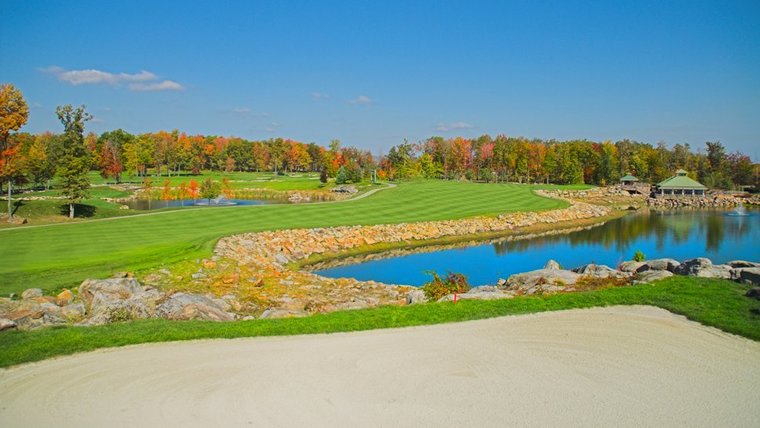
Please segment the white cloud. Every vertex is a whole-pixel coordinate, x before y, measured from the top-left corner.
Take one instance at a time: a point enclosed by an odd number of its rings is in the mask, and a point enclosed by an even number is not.
[[[124,82],[140,82],[153,80],[157,77],[152,73],[143,70],[137,74],[120,73],[116,74],[93,69],[81,70],[66,70],[60,67],[52,66],[41,70],[54,75],[60,80],[73,85],[90,84],[106,84],[115,85]]]
[[[263,129],[267,132],[275,132],[281,125],[280,123],[276,122],[271,122],[269,126],[268,126]]]
[[[313,92],[312,91],[311,96],[313,99],[325,99],[329,98],[329,95],[319,92]]]
[[[117,86],[123,84],[127,84],[128,89],[134,91],[148,91],[181,90],[185,88],[178,83],[170,80],[157,81],[158,77],[153,73],[143,70],[135,74],[123,73],[112,73],[95,69],[73,70],[67,70],[57,66],[46,67],[40,70],[53,75],[59,80],[75,86],[90,84],[104,84],[113,86]]]
[[[472,129],[474,126],[468,123],[462,122],[455,122],[451,123],[439,123],[435,128],[435,130],[443,132],[448,132],[456,130],[467,129]]]
[[[374,101],[368,97],[364,95],[359,95],[358,97],[349,101],[349,103],[353,104],[368,105],[370,104]]]
[[[133,83],[128,85],[129,90],[134,91],[162,91],[171,90],[175,91],[184,89],[184,87],[178,83],[170,80],[165,80],[161,82],[141,83]]]
[[[229,109],[229,112],[241,117],[248,119],[253,118],[257,119],[260,118],[265,118],[270,117],[270,113],[266,112],[256,112],[252,109],[247,107],[237,107]]]

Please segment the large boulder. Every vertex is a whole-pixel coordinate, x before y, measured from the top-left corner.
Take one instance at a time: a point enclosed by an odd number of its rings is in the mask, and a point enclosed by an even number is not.
[[[698,271],[696,276],[701,277],[707,278],[728,279],[734,279],[734,269],[727,265],[712,265]]]
[[[693,258],[685,261],[675,268],[673,272],[679,275],[697,276],[699,272],[709,267],[713,266],[712,261],[706,258]]]
[[[741,260],[733,260],[735,261],[730,261],[725,264],[729,265],[733,268],[760,268],[760,263]]]
[[[760,287],[752,287],[745,295],[745,296],[759,300],[760,300]]]
[[[136,279],[129,277],[121,277],[102,280],[90,279],[84,281],[79,288],[79,297],[84,304],[89,318],[81,324],[86,325],[100,325],[115,322],[154,317],[156,301],[161,298],[161,293],[154,289],[145,290]]]
[[[428,299],[423,290],[419,289],[413,289],[407,293],[406,298],[406,304],[409,305],[415,304],[426,303]]]
[[[583,276],[572,271],[557,269],[541,269],[513,275],[507,280],[508,290],[521,291],[527,294],[533,294],[537,292],[550,292],[559,291],[567,287],[576,285],[574,284]]]
[[[650,270],[662,271],[666,271],[673,272],[680,264],[677,260],[670,258],[662,258],[658,259],[654,259],[645,261],[641,266],[636,269],[636,272],[642,272]]]
[[[593,263],[577,267],[571,271],[582,275],[587,277],[598,278],[621,278],[630,276],[630,273],[626,272],[619,271],[611,268],[605,265],[598,265]]]
[[[739,281],[744,283],[756,285],[760,285],[760,268],[754,267],[756,268],[744,268],[739,270],[739,274],[738,279]]]
[[[551,259],[545,264],[544,269],[549,270],[560,270],[561,268],[560,264],[554,260]]]
[[[68,319],[73,321],[77,321],[83,318],[86,313],[86,309],[83,303],[79,302],[68,305],[61,307],[61,314]]]
[[[673,276],[674,274],[667,270],[648,270],[635,274],[634,279],[634,284],[645,283],[650,283],[656,281]]]
[[[137,297],[121,300],[115,300],[97,304],[92,306],[92,310],[88,311],[89,318],[79,324],[81,325],[101,325],[138,319],[146,319],[154,316],[155,310],[147,301]]]
[[[0,331],[8,330],[17,328],[17,324],[16,322],[6,318],[0,318]]]
[[[43,293],[41,289],[37,288],[30,288],[21,293],[21,298],[24,300],[28,300],[36,298],[44,296],[43,295]]]
[[[221,321],[229,321],[234,319],[234,315],[225,311],[216,303],[212,300],[204,296],[182,293],[174,294],[156,308],[156,314],[160,317],[173,320],[198,320]]]
[[[103,280],[93,279],[87,279],[80,285],[78,293],[80,299],[89,310],[115,302],[126,300],[136,296],[142,293],[143,289],[140,283],[135,278],[112,278]]]
[[[630,261],[626,261],[622,263],[618,266],[618,270],[631,273],[636,272],[639,268],[645,264],[644,262]]]

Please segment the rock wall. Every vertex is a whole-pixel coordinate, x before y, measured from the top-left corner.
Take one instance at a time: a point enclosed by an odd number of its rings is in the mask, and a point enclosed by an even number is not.
[[[216,246],[215,253],[220,256],[237,260],[243,264],[252,264],[264,267],[282,267],[290,262],[303,260],[314,254],[336,253],[358,247],[384,243],[395,243],[428,240],[452,236],[474,235],[480,233],[505,231],[540,224],[555,224],[568,221],[606,216],[611,212],[610,208],[583,203],[575,202],[569,208],[543,212],[519,212],[506,214],[491,218],[482,217],[469,219],[366,226],[350,226],[308,229],[296,229],[243,234],[222,238]]]
[[[647,205],[654,208],[724,208],[733,207],[744,201],[744,199],[728,195],[709,195],[704,197],[697,197],[687,196],[647,198]]]

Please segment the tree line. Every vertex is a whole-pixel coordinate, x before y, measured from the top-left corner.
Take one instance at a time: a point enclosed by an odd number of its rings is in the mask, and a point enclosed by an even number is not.
[[[691,176],[709,187],[727,189],[748,185],[760,188],[760,166],[740,152],[728,153],[720,142],[706,142],[704,151],[695,151],[687,144],[676,144],[670,149],[662,142],[655,145],[629,140],[596,142],[585,140],[560,141],[484,135],[473,139],[432,137],[417,143],[404,142],[391,148],[385,156],[373,157],[369,151],[353,147],[342,147],[339,140],[332,140],[327,147],[282,138],[254,141],[234,137],[191,135],[175,130],[135,135],[120,129],[97,134],[90,132],[85,135],[85,123],[92,118],[83,107],[59,106],[56,113],[63,126],[63,134],[18,132],[28,119],[28,108],[19,90],[4,83],[0,88],[0,180],[8,192],[9,213],[12,185],[46,186],[55,176],[70,204],[70,212],[73,217],[74,204],[86,197],[89,186],[88,171],[98,170],[103,178],[119,183],[126,177],[142,180],[149,175],[200,174],[202,170],[223,171],[319,172],[323,182],[334,176],[339,183],[358,182],[373,175],[390,180],[416,178],[463,179],[474,181],[605,185],[615,183],[624,175],[631,174],[646,182],[656,183],[670,176],[679,168],[687,170]]]
[[[417,144],[407,142],[394,146],[380,162],[383,173],[392,179],[417,177],[506,182],[607,185],[616,183],[625,175],[632,174],[644,182],[657,183],[671,176],[680,168],[687,170],[692,177],[712,188],[730,189],[752,184],[758,189],[760,175],[760,165],[754,164],[748,156],[737,151],[729,154],[720,142],[705,142],[705,152],[695,151],[687,144],[676,144],[670,149],[662,142],[655,145],[629,140],[596,142],[585,140],[558,141],[516,137],[484,135],[474,139],[433,137]]]

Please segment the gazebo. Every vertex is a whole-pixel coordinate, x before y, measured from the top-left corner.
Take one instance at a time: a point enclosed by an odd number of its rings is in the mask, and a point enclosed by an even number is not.
[[[707,187],[687,176],[688,172],[682,169],[676,170],[676,175],[669,178],[657,184],[655,190],[655,195],[658,197],[675,196],[704,196]]]
[[[639,179],[629,173],[629,174],[621,178],[620,181],[623,186],[629,186],[629,187],[634,185],[641,180],[639,180]]]

